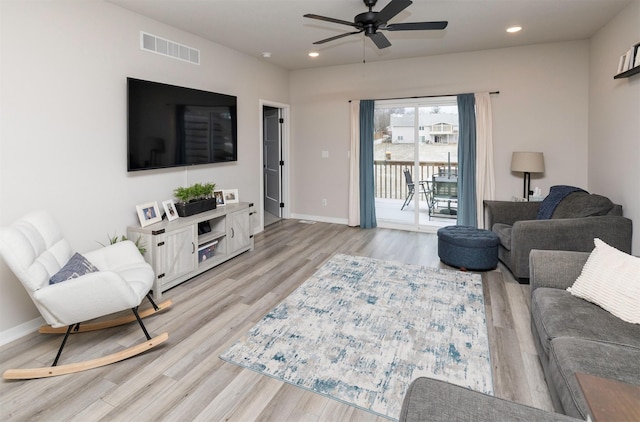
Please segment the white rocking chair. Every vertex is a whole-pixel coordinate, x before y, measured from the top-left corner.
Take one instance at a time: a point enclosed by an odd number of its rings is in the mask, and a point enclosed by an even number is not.
[[[73,373],[103,366],[129,358],[150,349],[167,340],[168,332],[151,338],[141,319],[172,306],[170,300],[156,305],[149,294],[155,275],[150,265],[146,263],[134,243],[130,241],[124,241],[80,255],[75,255],[52,218],[46,212],[33,212],[8,227],[0,227],[0,254],[23,285],[42,316],[49,325],[41,327],[40,333],[66,333],[51,367],[24,369],[7,369],[3,375],[5,379],[20,379],[41,378]],[[58,361],[70,333],[96,330],[124,324],[135,320],[139,322],[146,338],[145,342],[110,355],[92,360],[58,366]],[[121,311],[131,309],[134,314],[107,321],[83,324],[85,322]],[[138,307],[146,296],[154,307],[138,313]],[[61,275],[74,260],[84,264],[71,270],[71,277]],[[49,284],[52,277],[56,278],[63,277],[65,281]],[[83,275],[84,270],[90,271]]]

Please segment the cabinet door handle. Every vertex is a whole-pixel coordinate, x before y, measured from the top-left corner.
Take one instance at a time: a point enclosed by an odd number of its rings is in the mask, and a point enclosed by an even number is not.
[[[195,244],[196,243],[192,242],[192,254],[196,253],[195,252]]]
[[[232,234],[231,235],[232,239],[235,235],[234,229],[232,226],[231,231]]]

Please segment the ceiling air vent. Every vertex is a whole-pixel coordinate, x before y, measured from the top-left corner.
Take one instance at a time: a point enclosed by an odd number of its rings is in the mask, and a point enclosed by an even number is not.
[[[151,52],[200,65],[200,51],[198,50],[160,37],[141,31],[140,34],[140,46],[142,50]]]

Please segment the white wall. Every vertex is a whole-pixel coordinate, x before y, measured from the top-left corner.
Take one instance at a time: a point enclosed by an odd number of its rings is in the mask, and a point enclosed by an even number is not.
[[[591,41],[589,69],[589,159],[588,169],[590,190],[597,193],[606,193],[613,201],[623,205],[623,214],[634,221],[634,230],[632,252],[636,255],[640,254],[640,188],[637,184],[640,180],[640,73],[628,79],[612,79],[616,72],[619,58],[634,44],[640,41],[640,0],[636,0],[632,3],[593,37]]]
[[[260,157],[261,153],[259,99],[288,103],[288,71],[143,17],[108,3],[81,1],[40,1],[2,0],[0,4],[0,199],[0,224],[5,225],[33,209],[46,209],[54,215],[73,246],[81,252],[100,246],[95,242],[105,242],[109,234],[124,234],[128,225],[138,224],[134,205],[149,201],[170,199],[176,187],[203,181],[215,182],[219,188],[239,188],[240,200],[259,203]],[[238,97],[238,124],[239,150],[237,163],[151,171],[128,174],[126,170],[126,76],[234,95]],[[20,284],[0,258],[0,335],[39,316]],[[141,30],[199,49],[202,54],[199,66],[139,50],[139,34]]]
[[[292,135],[293,195],[292,208],[295,213],[347,220],[349,127],[348,99],[375,99],[427,95],[440,95],[487,91],[500,91],[499,95],[492,95],[497,199],[508,199],[522,193],[522,174],[509,172],[512,151],[541,151],[545,154],[546,172],[542,175],[532,175],[532,187],[539,186],[546,194],[551,185],[566,184],[585,187],[587,183],[588,74],[588,41],[576,41],[446,55],[413,59],[293,71],[291,75]],[[321,207],[321,198],[327,198],[328,207]],[[329,151],[329,158],[321,158],[322,150]]]
[[[175,187],[201,181],[213,181],[220,187],[239,187],[241,200],[259,201],[260,160],[259,127],[259,99],[291,105],[291,214],[317,216],[330,221],[346,221],[349,135],[348,99],[383,98],[500,90],[493,98],[495,157],[498,200],[521,194],[522,175],[509,172],[511,152],[518,150],[537,150],[545,153],[546,174],[533,177],[532,184],[546,191],[554,184],[573,184],[606,195],[623,204],[626,215],[640,222],[640,206],[637,185],[640,157],[638,117],[640,77],[616,82],[611,78],[619,57],[632,43],[640,40],[640,0],[634,2],[592,40],[549,44],[386,62],[303,70],[292,73],[103,2],[1,0],[0,9],[0,224],[7,224],[32,209],[44,208],[52,212],[79,252],[93,248],[109,234],[124,233],[126,225],[137,224],[135,204],[170,198]],[[237,95],[239,103],[239,162],[231,164],[127,174],[126,169],[126,76]],[[0,337],[39,315],[4,262],[0,259]],[[138,50],[140,29],[202,50],[202,65],[196,66]],[[633,251],[640,250],[637,223]],[[322,151],[329,151],[329,158],[321,158]]]

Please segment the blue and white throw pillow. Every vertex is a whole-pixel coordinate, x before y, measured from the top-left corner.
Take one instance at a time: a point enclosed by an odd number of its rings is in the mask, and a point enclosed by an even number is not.
[[[49,283],[50,285],[76,278],[89,273],[99,271],[99,269],[89,262],[85,257],[78,253],[75,253],[65,265],[55,274],[50,278]]]

